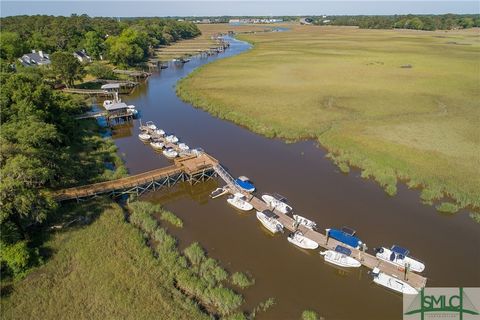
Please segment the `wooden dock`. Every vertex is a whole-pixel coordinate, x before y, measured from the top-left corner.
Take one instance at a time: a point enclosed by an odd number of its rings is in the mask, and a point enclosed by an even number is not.
[[[86,89],[69,88],[65,88],[61,90],[66,93],[77,94],[89,95],[98,96],[106,96],[109,94],[106,90]]]

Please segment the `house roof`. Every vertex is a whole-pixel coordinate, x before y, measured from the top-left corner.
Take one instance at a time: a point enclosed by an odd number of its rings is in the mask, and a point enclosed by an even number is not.
[[[86,53],[85,51],[81,50],[79,51],[75,51],[74,54],[80,57],[85,58],[90,58]]]
[[[127,105],[125,103],[121,102],[119,103],[114,103],[110,105],[106,105],[105,108],[108,111],[112,111],[122,109],[126,109],[127,107]]]
[[[114,89],[119,89],[120,87],[120,83],[107,83],[109,84],[105,84],[101,86],[101,89],[105,90]]]
[[[40,65],[50,64],[51,62],[49,58],[49,54],[43,53],[43,57],[37,52],[33,52],[31,53],[25,54],[19,59],[21,63],[25,66]]]

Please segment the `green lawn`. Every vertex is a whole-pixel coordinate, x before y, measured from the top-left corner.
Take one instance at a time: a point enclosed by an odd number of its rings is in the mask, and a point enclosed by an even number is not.
[[[349,165],[362,168],[364,177],[374,178],[391,194],[395,193],[398,179],[404,180],[412,187],[423,187],[422,198],[427,204],[446,195],[458,202],[452,207],[480,207],[480,129],[480,30],[427,32],[398,30],[365,30],[350,28],[292,26],[291,31],[240,36],[255,45],[253,49],[238,56],[220,60],[200,68],[178,84],[177,92],[183,99],[220,117],[243,125],[260,134],[292,140],[308,138],[316,139],[330,151],[332,159],[346,172]]]

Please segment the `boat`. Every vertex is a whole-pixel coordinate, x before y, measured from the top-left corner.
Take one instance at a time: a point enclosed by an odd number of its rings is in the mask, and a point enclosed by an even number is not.
[[[164,145],[162,142],[156,141],[152,141],[154,142],[150,142],[151,147],[154,149],[159,150],[163,149]]]
[[[344,231],[336,229],[326,229],[327,235],[327,237],[330,237],[347,245],[353,248],[358,249],[363,245],[362,241],[358,238]]]
[[[222,188],[218,188],[211,192],[210,197],[213,199],[217,198],[228,193],[228,190],[224,187],[220,187]]]
[[[294,220],[300,225],[302,225],[309,229],[313,230],[316,229],[316,224],[315,222],[304,217],[299,215],[293,215]]]
[[[180,150],[185,151],[189,150],[190,149],[189,146],[184,143],[179,143],[178,146]]]
[[[135,109],[137,108],[133,105],[127,105],[127,108],[131,110],[134,109]]]
[[[235,180],[235,183],[243,190],[247,192],[251,193],[255,191],[255,187],[248,178],[244,176],[241,176]]]
[[[128,109],[127,112],[128,113],[134,116],[137,116],[139,112],[137,111],[139,110],[133,109]]]
[[[287,204],[287,199],[284,197],[278,194],[265,194],[260,198],[271,207],[276,210],[280,211],[282,213],[286,214],[292,211],[292,207]]]
[[[172,135],[170,135],[165,138],[167,142],[172,143],[177,143],[179,140],[176,136]]]
[[[394,245],[389,249],[383,247],[379,248],[375,248],[376,256],[379,259],[386,261],[390,263],[404,268],[408,265],[409,270],[416,272],[423,272],[425,268],[425,264],[409,256],[409,250],[398,246]]]
[[[152,130],[156,130],[157,128],[155,124],[151,121],[147,121],[146,124],[147,127]]]
[[[151,139],[151,136],[149,134],[145,133],[140,133],[138,136],[140,140],[145,141],[147,141]]]
[[[394,277],[381,272],[379,268],[375,267],[371,273],[373,276],[373,281],[378,284],[394,291],[404,294],[410,294],[408,295],[418,294],[418,291],[410,285],[404,281],[398,279]]]
[[[246,201],[246,197],[243,194],[239,193],[235,193],[233,196],[227,199],[227,202],[231,205],[240,210],[245,211],[249,211],[253,209],[253,205],[252,205]]]
[[[155,132],[156,135],[163,136],[165,135],[165,131],[161,129],[156,129]]]
[[[160,69],[167,69],[168,67],[168,65],[166,64],[161,64],[160,67]]]
[[[181,64],[182,63],[186,63],[190,61],[190,59],[186,58],[182,59],[180,59]]]
[[[114,102],[113,100],[104,100],[103,105],[104,109],[105,108],[112,105]]]
[[[334,264],[338,266],[343,267],[357,268],[361,266],[361,263],[357,260],[351,257],[351,250],[341,245],[337,245],[334,250],[327,250],[319,253],[324,256],[324,261]]]
[[[269,210],[264,210],[263,212],[257,211],[256,216],[258,220],[262,223],[262,225],[272,233],[283,232],[283,228],[284,226],[278,221],[277,220],[278,216],[276,214]]]
[[[301,248],[306,249],[317,249],[319,245],[314,241],[304,236],[302,232],[298,231],[294,232],[296,233],[291,233],[287,238],[288,241],[293,244]]]
[[[171,148],[168,148],[163,151],[164,156],[170,159],[176,158],[178,155],[178,154],[175,150]]]

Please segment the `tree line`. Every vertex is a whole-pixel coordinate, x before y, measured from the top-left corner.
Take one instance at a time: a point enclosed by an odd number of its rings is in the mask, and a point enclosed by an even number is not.
[[[188,39],[199,35],[200,31],[194,23],[162,18],[147,18],[117,19],[101,17],[92,18],[85,15],[73,15],[69,17],[57,16],[36,15],[34,16],[13,16],[0,19],[1,44],[0,57],[9,62],[13,62],[23,54],[35,50],[42,50],[47,53],[62,52],[70,52],[85,49],[90,56],[96,59],[106,58],[116,65],[131,66],[146,60],[156,46],[166,45],[181,39]]]
[[[443,15],[402,15],[380,16],[331,16],[323,18],[318,17],[314,18],[314,24],[321,25],[356,26],[366,29],[390,29],[395,28],[421,30],[426,30],[430,31],[439,30],[465,29],[467,28],[480,27],[480,15],[466,15],[447,14]]]

